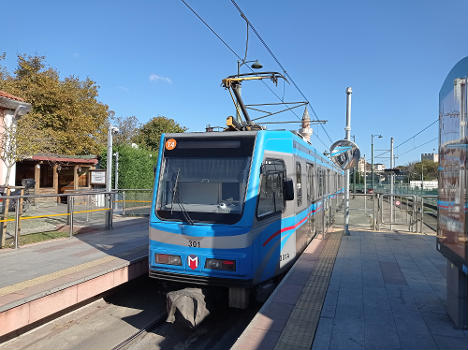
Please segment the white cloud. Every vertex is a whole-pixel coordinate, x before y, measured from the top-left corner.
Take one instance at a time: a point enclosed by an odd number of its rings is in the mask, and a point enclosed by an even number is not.
[[[172,80],[168,77],[164,77],[153,73],[149,75],[149,80],[152,81],[162,81],[167,83],[172,84]]]

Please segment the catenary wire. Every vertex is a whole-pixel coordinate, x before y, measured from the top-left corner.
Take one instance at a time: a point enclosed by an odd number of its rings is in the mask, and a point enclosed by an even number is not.
[[[257,37],[272,57],[282,70],[285,75],[293,84],[303,98],[307,101],[314,116],[318,120],[317,114],[310,102],[294,80],[286,70],[279,60],[268,45],[263,39],[253,25],[251,21],[247,18],[245,14],[236,2],[235,0],[230,0],[234,6],[238,11],[243,19],[248,23]],[[323,130],[327,136],[330,142],[333,143],[331,138],[323,124],[320,124]]]
[[[428,125],[419,131],[414,135],[402,142],[398,145],[394,147],[394,150],[405,144],[419,135],[435,124],[440,120],[438,119],[435,120]],[[376,158],[380,157],[390,152],[391,151],[387,150],[383,152],[376,156]]]
[[[421,147],[434,141],[438,139],[438,137],[436,137],[419,145],[407,150],[404,152],[400,154],[399,155],[399,156],[404,155],[413,151]]]
[[[184,0],[180,1],[202,22],[224,45],[230,52],[236,56],[238,60],[242,61],[242,57],[215,31],[198,13]],[[269,86],[262,80],[261,81],[265,87],[278,99],[283,103],[285,103],[283,98],[282,98]],[[321,142],[323,146],[327,149],[328,147],[322,139],[315,133],[312,134]],[[291,111],[299,120],[301,119],[295,111],[291,110]],[[332,142],[330,138],[323,125],[321,125],[331,142]],[[311,106],[315,117],[317,117],[315,112]],[[246,19],[247,26],[251,25]],[[248,67],[251,72],[254,72],[252,68]],[[310,106],[310,101],[307,101],[309,104]],[[252,27],[253,31],[255,29]]]

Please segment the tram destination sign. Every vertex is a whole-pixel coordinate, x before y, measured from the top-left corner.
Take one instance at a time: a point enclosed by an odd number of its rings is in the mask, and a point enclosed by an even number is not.
[[[360,151],[358,146],[354,142],[347,140],[337,140],[330,148],[330,159],[339,167],[344,170],[350,169],[356,165],[359,160],[360,156]]]

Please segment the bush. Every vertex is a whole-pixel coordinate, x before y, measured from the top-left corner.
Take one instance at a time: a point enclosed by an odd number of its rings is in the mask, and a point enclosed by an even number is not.
[[[145,149],[137,148],[133,148],[129,145],[124,144],[114,147],[114,152],[119,152],[119,179],[118,188],[127,189],[137,189],[135,188],[145,189],[152,188],[154,180],[154,168],[157,162],[157,153]],[[106,168],[107,160],[106,150],[103,150],[100,161],[101,168]],[[113,175],[114,177],[115,163],[115,157],[113,160]]]

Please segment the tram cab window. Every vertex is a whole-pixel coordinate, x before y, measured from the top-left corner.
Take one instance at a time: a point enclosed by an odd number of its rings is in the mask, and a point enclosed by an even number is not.
[[[301,164],[298,162],[296,162],[296,189],[297,205],[299,208],[302,204],[302,179]]]
[[[285,203],[283,191],[283,184],[285,177],[285,165],[283,161],[278,159],[266,159],[262,166],[260,189],[257,208],[257,217],[262,218],[284,211]]]

